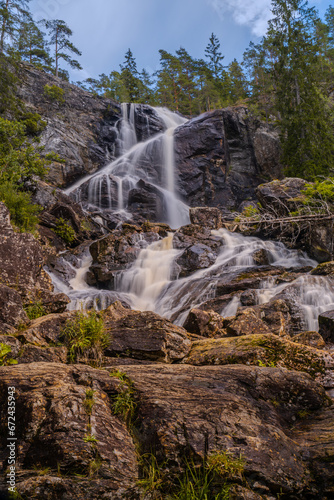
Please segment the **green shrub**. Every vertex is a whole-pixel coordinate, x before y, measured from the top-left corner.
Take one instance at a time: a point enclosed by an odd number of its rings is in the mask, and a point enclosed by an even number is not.
[[[11,352],[11,347],[5,344],[1,343],[0,344],[0,366],[5,366],[15,364],[17,364],[17,361],[12,358],[8,357]]]
[[[120,387],[120,392],[115,396],[113,406],[113,411],[115,415],[121,416],[126,423],[130,425],[132,421],[135,414],[136,408],[136,402],[134,398],[134,390],[133,383],[129,377],[125,374],[118,370],[114,370],[116,371],[110,373],[110,376],[118,378],[121,382]]]
[[[45,309],[40,301],[36,301],[38,302],[32,302],[25,306],[24,305],[24,309],[27,315],[30,320],[33,320],[46,315],[47,313]]]
[[[74,320],[68,320],[62,332],[69,350],[69,361],[72,363],[82,361],[86,362],[90,360],[94,361],[98,364],[100,364],[102,360],[102,353],[104,348],[108,345],[109,339],[105,332],[103,319],[98,317],[97,313],[94,311],[90,311],[86,313],[77,311]]]
[[[22,115],[21,121],[24,125],[27,134],[31,136],[36,136],[40,134],[46,127],[47,126],[47,122],[43,120],[41,116],[37,113],[36,113],[27,112]]]
[[[22,232],[34,232],[39,221],[37,215],[41,212],[41,207],[38,206],[31,203],[31,195],[26,192],[19,191],[17,187],[11,181],[0,183],[0,201],[4,202],[10,213],[12,223]]]
[[[76,239],[76,235],[75,231],[71,225],[64,219],[63,218],[59,218],[57,225],[54,231],[58,236],[62,238],[65,243],[69,245],[73,243]]]
[[[61,88],[55,85],[51,85],[51,86],[47,84],[44,88],[44,96],[50,100],[57,103],[62,104],[65,102],[64,95],[65,95],[65,91]]]

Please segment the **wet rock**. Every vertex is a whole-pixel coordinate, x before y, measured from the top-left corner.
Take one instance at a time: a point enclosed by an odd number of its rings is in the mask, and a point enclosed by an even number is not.
[[[334,311],[328,311],[320,314],[318,319],[319,321],[319,333],[323,338],[326,342],[334,342]]]
[[[240,296],[240,301],[242,306],[252,306],[257,304],[257,294],[255,290],[245,290]]]
[[[16,410],[16,417],[20,424],[17,430],[20,444],[17,458],[16,469],[21,472],[17,476],[17,491],[27,499],[36,496],[37,486],[39,498],[55,499],[60,497],[90,499],[107,495],[114,498],[121,498],[127,488],[134,485],[138,476],[136,454],[135,448],[130,435],[121,419],[113,414],[112,407],[116,396],[121,392],[120,381],[103,370],[96,370],[86,366],[71,366],[54,363],[45,363],[41,362],[2,368],[0,379],[0,393],[3,400],[8,392],[8,386],[15,386]],[[1,434],[0,460],[4,464],[7,458],[6,434]],[[4,494],[7,489],[6,478],[2,473],[0,480],[0,492]],[[7,410],[3,404],[0,413],[1,422],[5,421]],[[87,437],[92,436],[90,443]]]
[[[234,319],[227,325],[226,330],[230,336],[237,336],[255,334],[268,334],[272,332],[265,323],[259,318],[257,316],[254,310],[249,308],[238,313]]]
[[[237,297],[240,295],[238,294],[233,294],[235,295],[228,294],[224,295],[211,299],[200,304],[197,308],[204,311],[212,310],[220,315],[222,314],[222,312],[231,301],[233,297]]]
[[[162,222],[168,220],[168,208],[165,203],[164,197],[162,192],[154,186],[143,180],[140,180],[137,184],[135,188],[130,191],[128,197],[128,209],[135,217],[139,215],[143,220],[149,220],[155,222]]]
[[[256,365],[274,367],[278,366],[293,370],[302,371],[307,373],[311,376],[316,379],[328,388],[334,387],[334,358],[326,351],[322,351],[318,349],[296,343],[290,340],[280,338],[272,334],[258,334],[239,337],[216,339],[200,340],[193,343],[189,354],[181,362],[185,364],[197,365],[216,365],[237,364]],[[331,377],[332,381],[328,386],[328,381]]]
[[[165,128],[164,124],[163,124],[153,108],[150,106],[142,104],[136,106],[134,111],[135,117],[135,124],[136,134],[138,142],[142,142],[155,135],[162,132]]]
[[[197,244],[188,248],[183,252],[181,256],[176,259],[176,263],[180,266],[181,270],[179,276],[182,277],[188,276],[195,271],[200,269],[204,269],[209,267],[215,263],[218,254],[213,253],[211,249],[207,246],[202,244]]]
[[[275,180],[257,187],[256,194],[263,208],[268,211],[276,213],[278,215],[288,215],[290,212],[295,210],[301,205],[303,198],[302,190],[305,188],[306,182],[304,179],[296,178],[285,178],[282,180]]]
[[[191,207],[209,206],[236,207],[246,198],[254,199],[254,188],[259,184],[259,170],[255,157],[252,130],[255,125],[249,120],[246,108],[241,106],[205,113],[189,121],[175,131],[176,167],[177,165],[179,191]]]
[[[140,227],[127,225],[121,230],[116,230],[111,234],[93,243],[89,249],[93,259],[93,262],[90,268],[90,274],[88,278],[88,283],[99,288],[113,290],[115,286],[115,278],[118,272],[125,269],[135,261],[138,256],[140,251],[146,244],[142,239],[142,231]],[[153,241],[160,239],[156,233],[152,233]]]
[[[270,493],[280,491],[291,498],[295,495],[302,497],[311,486],[318,492],[322,488],[321,483],[314,481],[308,472],[313,462],[307,458],[308,447],[299,446],[304,436],[301,431],[297,441],[291,434],[291,426],[303,411],[309,414],[308,429],[312,429],[313,412],[320,411],[314,416],[325,415],[327,402],[324,390],[306,374],[282,369],[244,366],[200,366],[175,365],[171,366],[155,365],[151,366],[129,366],[117,367],[133,380],[140,402],[136,430],[143,452],[151,453],[152,441],[158,461],[168,460],[172,463],[182,463],[181,457],[188,456],[201,463],[204,455],[227,450],[234,457],[244,456],[245,462],[244,476],[250,488],[255,492],[267,488]],[[325,462],[326,454],[318,447],[321,461]],[[333,445],[333,437],[327,436],[331,445],[327,444],[326,451]],[[325,441],[326,430],[322,429],[320,440]]]
[[[327,262],[319,264],[317,267],[310,272],[311,275],[330,276],[334,276],[334,263],[333,261],[331,262]]]
[[[322,263],[333,260],[334,256],[333,250],[334,246],[332,221],[326,223],[322,223],[312,224],[309,233],[305,238],[305,247],[311,257]]]
[[[220,210],[216,208],[202,207],[197,207],[195,208],[190,208],[189,212],[190,216],[191,224],[199,225],[199,226],[216,230],[222,228],[222,215]]]
[[[325,347],[325,342],[323,338],[318,332],[310,331],[308,332],[303,332],[294,336],[293,341],[301,344],[319,349],[321,349]]]
[[[4,285],[0,284],[0,333],[12,332],[21,324],[25,324],[29,322],[29,320],[23,308],[21,297],[17,291]]]
[[[183,326],[188,332],[206,337],[222,337],[227,334],[224,328],[225,324],[223,318],[213,310],[209,310],[205,311],[198,309],[192,309],[189,314]]]
[[[196,224],[191,224],[189,225],[183,226],[176,231],[173,238],[173,247],[176,249],[185,249],[191,246],[198,244],[202,244],[207,246],[211,248],[212,252],[217,253],[219,249],[223,244],[222,239],[216,236],[212,235],[210,229]]]
[[[104,312],[103,317],[106,331],[110,338],[110,343],[105,350],[105,356],[119,356],[130,357],[138,359],[157,361],[168,363],[182,359],[189,351],[191,343],[188,337],[186,330],[176,325],[152,312],[146,312],[134,311],[124,308],[118,303],[117,307],[113,306]]]
[[[269,252],[265,249],[262,249],[255,251],[252,256],[253,259],[255,263],[256,264],[260,266],[266,266],[270,264],[270,256]]]

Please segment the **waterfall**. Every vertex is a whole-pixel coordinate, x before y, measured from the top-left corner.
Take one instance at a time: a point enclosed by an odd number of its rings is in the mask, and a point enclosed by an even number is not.
[[[143,142],[138,142],[136,132],[136,110],[139,105],[122,103],[122,115],[119,136],[122,153],[120,157],[105,166],[98,172],[82,179],[65,191],[65,193],[75,195],[77,201],[83,203],[85,208],[95,210],[100,209],[130,217],[127,207],[130,192],[138,186],[139,181],[144,181],[148,189],[163,201],[163,212],[159,214],[160,222],[166,222],[174,229],[189,222],[189,209],[178,197],[175,186],[174,129],[186,122],[184,118],[164,108],[153,108],[156,115],[166,130],[157,134]]]
[[[257,238],[240,235],[222,229],[211,233],[221,243],[221,249],[215,263],[206,269],[199,270],[182,279],[176,279],[177,267],[175,261],[182,251],[173,249],[173,235],[148,245],[145,241],[141,242],[138,258],[131,266],[116,277],[117,291],[100,290],[88,286],[85,279],[92,261],[88,249],[78,260],[72,271],[71,279],[65,282],[62,277],[51,273],[56,290],[66,293],[71,299],[70,309],[86,307],[104,308],[115,300],[122,300],[136,309],[153,311],[182,325],[190,309],[216,297],[219,284],[229,283],[243,272],[255,267],[259,251],[269,265],[289,269],[308,266],[314,267],[317,263],[302,252],[289,249],[279,242],[263,241]],[[132,217],[129,211],[130,195],[141,196],[141,190],[159,198],[156,215],[160,222],[167,222],[174,229],[189,223],[188,207],[178,198],[174,151],[174,130],[187,121],[179,115],[163,108],[153,108],[156,117],[165,128],[151,137],[148,117],[144,123],[144,135],[148,137],[145,141],[138,143],[136,129],[136,113],[143,110],[137,104],[121,104],[122,116],[115,128],[118,132],[117,143],[121,156],[109,163],[98,172],[79,181],[65,192],[70,193],[88,209],[104,211],[105,216],[114,213],[120,214],[119,220],[127,220]],[[317,319],[320,312],[334,308],[334,282],[333,278],[304,275],[292,281],[280,283],[273,277],[265,279],[254,291],[256,305],[264,304],[276,298],[291,300],[304,316],[305,328],[315,331],[318,327]],[[235,315],[241,304],[240,294],[236,293],[220,312],[224,316]]]

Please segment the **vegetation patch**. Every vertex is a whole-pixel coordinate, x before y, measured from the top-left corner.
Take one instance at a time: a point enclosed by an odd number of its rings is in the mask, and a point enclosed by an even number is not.
[[[76,235],[75,231],[71,225],[64,219],[59,217],[56,228],[53,230],[57,235],[58,236],[63,239],[63,240],[66,244],[71,245],[76,239]]]
[[[44,96],[51,101],[56,103],[63,104],[65,103],[65,97],[64,99],[65,92],[64,90],[56,85],[50,85],[46,84],[44,88]]]
[[[101,366],[103,350],[109,344],[109,338],[105,331],[103,319],[94,311],[89,311],[85,313],[81,311],[77,311],[74,319],[67,321],[62,333],[69,351],[69,359],[70,363],[83,362],[89,362],[97,366]]]
[[[156,498],[166,498],[170,500],[228,500],[231,486],[236,483],[243,484],[245,480],[243,475],[246,462],[242,456],[236,458],[230,453],[226,451],[218,451],[209,455],[202,462],[197,463],[193,460],[184,459],[182,468],[177,472],[171,470],[166,462],[159,464],[156,458],[153,454],[146,454],[141,457],[141,472],[143,477],[137,483],[146,493],[150,492]]]
[[[127,375],[123,373],[118,370],[114,370],[116,371],[110,373],[110,376],[118,378],[121,382],[119,387],[120,391],[114,398],[113,406],[112,406],[114,414],[120,416],[130,427],[134,418],[137,406],[135,399],[133,382]]]
[[[6,366],[10,365],[17,364],[17,360],[14,359],[10,357],[11,351],[11,347],[5,344],[1,343],[0,344],[0,366]]]
[[[24,309],[29,319],[32,320],[37,319],[41,317],[46,315],[47,313],[41,301],[33,302],[31,300],[29,304],[24,306]]]

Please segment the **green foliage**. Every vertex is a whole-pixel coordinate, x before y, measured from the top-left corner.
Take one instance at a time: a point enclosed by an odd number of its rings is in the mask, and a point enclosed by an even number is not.
[[[305,189],[302,192],[306,197],[305,203],[310,203],[311,201],[316,202],[317,200],[321,200],[327,202],[334,203],[334,178],[330,177],[322,181],[316,179],[315,183],[305,185]]]
[[[72,58],[68,53],[73,53],[80,56],[81,53],[70,40],[73,34],[72,30],[67,25],[63,20],[49,20],[45,22],[45,26],[48,31],[50,38],[49,45],[54,47],[55,75],[62,77],[63,75],[59,67],[59,63],[62,59],[73,68],[76,69],[82,69],[82,68],[78,61]]]
[[[20,122],[24,124],[25,128],[26,134],[30,136],[37,136],[46,128],[47,124],[38,113],[25,112],[20,120]]]
[[[44,91],[43,92],[45,97],[52,101],[57,103],[62,104],[65,102],[65,97],[64,99],[65,92],[63,89],[56,85],[50,85],[46,84],[44,87]]]
[[[92,409],[95,403],[94,397],[94,392],[92,389],[88,389],[86,392],[86,397],[84,401],[84,407],[87,414],[87,415],[91,415],[92,413]]]
[[[95,311],[90,311],[86,313],[77,311],[74,320],[68,320],[62,332],[69,349],[69,361],[73,363],[81,361],[87,361],[91,360],[101,364],[103,349],[108,345],[109,339],[105,332],[103,320]]]
[[[158,498],[166,498],[170,500],[182,499],[187,500],[228,500],[230,487],[234,482],[241,483],[245,481],[243,475],[246,462],[242,456],[236,458],[231,454],[225,451],[211,454],[201,463],[196,463],[192,460],[185,460],[182,468],[179,473],[171,472],[168,468],[168,462],[159,463],[153,454],[147,454],[142,456],[140,461],[142,478],[137,483],[145,492],[156,493]]]
[[[11,347],[5,344],[1,343],[0,344],[0,366],[5,366],[10,365],[17,364],[17,361],[12,358],[11,358],[8,356],[11,352]]]
[[[32,204],[30,194],[19,190],[13,183],[14,182],[6,181],[0,185],[0,201],[4,202],[10,213],[12,223],[22,232],[30,232],[34,233],[39,220],[37,216],[41,209],[38,205]]]
[[[217,475],[226,478],[230,479],[236,476],[241,477],[244,471],[246,460],[240,455],[237,459],[230,453],[224,451],[222,452],[217,452],[208,456],[207,461],[207,469]]]
[[[116,370],[112,372],[111,371],[110,376],[118,378],[121,382],[120,387],[120,392],[114,397],[113,410],[114,414],[121,416],[126,423],[130,426],[134,417],[136,409],[136,403],[134,395],[134,390],[133,383],[129,377],[125,374],[119,371],[120,370]]]
[[[36,301],[38,302],[32,303],[32,302],[25,306],[24,309],[27,315],[30,320],[33,320],[46,315],[47,313],[43,305],[40,301]]]
[[[276,363],[273,361],[266,363],[265,363],[260,360],[256,361],[258,362],[258,366],[261,367],[276,367]]]
[[[76,239],[76,235],[75,231],[71,225],[65,220],[63,218],[59,218],[57,222],[57,225],[54,231],[57,235],[63,239],[65,243],[69,245],[73,243]]]
[[[89,435],[87,435],[83,438],[84,442],[89,443],[96,443],[98,442],[95,436],[93,435],[87,434]]]

